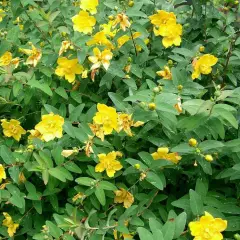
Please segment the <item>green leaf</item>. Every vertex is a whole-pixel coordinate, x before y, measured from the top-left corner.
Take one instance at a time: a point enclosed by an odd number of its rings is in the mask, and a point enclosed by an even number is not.
[[[101,205],[104,206],[106,203],[106,199],[104,190],[100,187],[97,187],[95,191],[95,194]]]
[[[125,112],[128,107],[128,104],[123,101],[124,98],[116,93],[110,92],[109,91],[108,95],[114,104],[116,106],[117,110]]]
[[[78,178],[75,180],[78,184],[86,186],[90,186],[94,185],[95,181],[94,179],[87,177],[82,177]]]
[[[14,159],[14,158],[11,151],[10,152],[9,148],[4,145],[3,144],[0,148],[0,155],[5,163],[8,164],[13,164],[15,162]]]
[[[212,149],[218,149],[224,147],[224,144],[221,142],[213,140],[207,140],[203,142],[202,141],[199,145],[199,148],[203,151],[208,151]]]
[[[49,221],[46,221],[46,225],[48,228],[49,232],[53,237],[59,239],[62,234],[62,230],[59,228],[53,223]]]
[[[183,212],[175,218],[175,230],[174,239],[178,239],[184,231],[186,223],[187,218],[187,214],[184,212]]]
[[[192,212],[195,216],[199,216],[203,214],[203,203],[201,197],[198,193],[191,189],[190,189],[189,193],[190,197],[190,205]]]
[[[64,167],[68,170],[75,173],[81,174],[82,172],[81,168],[76,164],[73,162],[68,162],[64,164]]]
[[[62,97],[67,100],[68,99],[68,95],[63,87],[57,87],[59,88],[55,89],[55,92]]]
[[[147,173],[147,175],[146,180],[150,183],[156,187],[161,190],[163,190],[164,186],[165,188],[165,184],[164,182],[165,178],[162,172],[157,174],[153,172],[151,172],[151,171]]]
[[[137,231],[139,235],[140,239],[141,240],[154,240],[153,235],[146,229],[142,227],[138,227],[140,228],[137,228]]]
[[[146,164],[149,166],[151,166],[154,161],[153,157],[151,156],[152,155],[146,152],[141,152],[137,154],[140,156],[140,157],[144,162]]]
[[[175,221],[167,221],[164,225],[162,229],[163,236],[164,240],[172,240],[174,236],[175,232],[175,228],[176,226]]]
[[[117,187],[113,184],[109,182],[105,181],[101,181],[99,184],[99,187],[105,190],[113,191],[117,190]]]
[[[38,88],[39,89],[45,93],[50,96],[54,95],[53,94],[51,89],[47,83],[40,82],[36,80],[35,80],[31,79],[33,80],[28,81],[28,85],[29,85],[34,88]]]

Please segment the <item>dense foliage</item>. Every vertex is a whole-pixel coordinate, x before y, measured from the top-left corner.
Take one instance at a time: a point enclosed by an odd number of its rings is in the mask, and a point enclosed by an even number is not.
[[[175,239],[216,240],[227,239],[240,239],[240,190],[239,186],[240,172],[240,141],[239,137],[240,101],[240,32],[239,28],[240,10],[238,1],[228,0],[195,0],[191,1],[175,0],[98,0],[2,0],[0,8],[0,117],[1,121],[0,140],[0,239],[32,240],[56,239],[60,240],[88,239],[92,240],[111,239],[170,240]]]

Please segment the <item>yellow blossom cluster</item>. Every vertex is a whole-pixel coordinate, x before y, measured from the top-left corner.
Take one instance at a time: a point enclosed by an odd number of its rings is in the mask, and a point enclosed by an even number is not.
[[[134,122],[132,119],[132,115],[131,115],[124,113],[117,113],[116,109],[112,107],[109,107],[104,104],[98,104],[97,107],[98,112],[96,114],[93,118],[93,124],[90,124],[90,127],[95,136],[99,138],[103,141],[104,140],[104,136],[107,135],[111,134],[114,130],[117,132],[124,131],[130,136],[132,136],[131,127],[137,127],[141,126],[145,123],[140,121]]]
[[[2,67],[12,65],[15,67],[13,68],[17,68],[19,64],[20,60],[18,57],[14,58],[12,58],[12,53],[8,51],[6,51],[0,58],[0,67]]]
[[[8,213],[4,212],[3,213],[3,214],[5,218],[2,223],[2,225],[8,228],[7,230],[10,237],[14,237],[13,236],[16,232],[16,230],[19,226],[19,224],[13,222],[12,218]]]
[[[162,41],[163,47],[167,48],[173,45],[178,46],[180,46],[181,42],[182,29],[182,25],[177,23],[176,17],[174,13],[172,12],[167,12],[163,10],[158,10],[157,13],[149,17],[149,18],[154,26],[154,33],[156,36],[160,36],[159,35],[163,37]]]
[[[157,149],[157,152],[155,152],[151,154],[154,160],[168,160],[174,163],[175,164],[176,164],[182,159],[181,156],[178,155],[178,153],[169,153],[169,149],[166,147],[162,147]]]

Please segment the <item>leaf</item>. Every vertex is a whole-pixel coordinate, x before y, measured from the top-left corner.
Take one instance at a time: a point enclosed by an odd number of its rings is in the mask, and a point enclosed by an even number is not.
[[[55,89],[55,92],[62,97],[67,100],[68,99],[68,95],[63,87],[57,87],[59,88]]]
[[[15,162],[14,159],[14,158],[11,151],[10,152],[9,148],[4,145],[3,144],[0,148],[0,155],[5,163],[8,164],[13,164]]]
[[[86,186],[90,186],[94,185],[95,181],[94,179],[87,177],[82,177],[78,178],[75,180],[78,184]]]
[[[137,231],[139,235],[140,239],[141,240],[154,240],[153,235],[146,229],[142,227],[138,227],[140,228],[137,228]]]
[[[218,149],[224,147],[224,144],[221,142],[213,140],[207,140],[203,142],[202,141],[199,145],[199,148],[203,151],[208,151],[212,149]]]
[[[138,154],[143,161],[149,166],[151,166],[151,165],[154,161],[152,156],[150,156],[152,155],[146,152],[141,152],[139,153]]]
[[[195,149],[192,147],[188,145],[190,144],[185,143],[181,143],[183,144],[180,144],[176,146],[171,149],[171,152],[186,153],[191,153],[195,152]]]
[[[191,189],[190,189],[189,193],[190,197],[190,205],[192,212],[195,216],[199,216],[203,214],[203,203],[201,197],[198,193]]]
[[[35,80],[30,80],[29,82],[28,80],[28,85],[29,85],[34,88],[38,88],[39,89],[48,95],[51,96],[53,95],[52,91],[48,84],[46,83],[41,82],[41,84],[39,81]]]
[[[73,178],[71,174],[64,168],[59,166],[60,167],[52,168],[48,170],[49,174],[63,182],[66,182],[66,179],[71,180],[73,180]]]
[[[62,235],[62,230],[56,226],[56,225],[49,221],[46,221],[46,225],[48,228],[49,232],[53,237],[57,239],[61,237],[60,236]]]
[[[150,171],[150,172],[147,173],[147,175],[146,180],[150,183],[156,187],[161,190],[164,190],[162,189],[166,186],[165,185],[163,181],[163,177],[165,180],[163,173],[158,173],[158,175],[155,173]]]
[[[184,231],[186,223],[187,218],[187,214],[184,212],[183,212],[175,218],[175,230],[174,239],[178,239]]]
[[[124,98],[116,93],[110,92],[109,91],[108,95],[116,107],[118,111],[119,110],[125,112],[126,110],[127,107],[128,109],[128,104],[123,101]]]
[[[99,188],[100,187],[105,190],[113,191],[117,190],[117,187],[113,184],[109,182],[105,181],[101,181],[99,184]]]
[[[174,236],[175,232],[175,225],[176,227],[175,221],[167,221],[163,227],[162,230],[164,240],[172,240]]]
[[[95,191],[95,194],[101,205],[104,206],[106,203],[106,199],[104,190],[100,187],[97,187]]]
[[[81,168],[76,164],[73,162],[68,162],[64,164],[64,167],[68,170],[75,173],[81,174],[82,172]]]

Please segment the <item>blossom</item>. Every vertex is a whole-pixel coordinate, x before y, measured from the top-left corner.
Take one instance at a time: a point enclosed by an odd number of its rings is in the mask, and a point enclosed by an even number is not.
[[[77,74],[81,74],[84,70],[83,66],[78,63],[78,59],[77,58],[73,59],[70,60],[65,57],[60,57],[57,62],[58,64],[58,65],[55,71],[55,74],[61,77],[63,77],[64,76],[66,80],[70,83],[72,83],[74,82],[76,77],[75,75]]]
[[[78,153],[78,149],[74,149],[70,150],[63,150],[61,153],[61,155],[67,158],[71,156],[72,154],[77,153]]]
[[[0,184],[2,181],[2,179],[6,179],[6,173],[4,168],[2,164],[0,164]]]
[[[117,39],[118,44],[118,48],[121,48],[124,44],[130,40],[130,37],[128,35],[124,35],[120,37]]]
[[[108,177],[114,177],[115,172],[121,170],[123,166],[122,166],[120,162],[116,160],[117,155],[116,152],[113,151],[107,154],[107,155],[103,153],[104,154],[98,154],[99,162],[96,166],[95,168],[95,172],[101,172],[106,171]]]
[[[37,67],[36,66],[40,60],[42,56],[42,54],[41,50],[36,48],[33,44],[31,44],[32,48],[33,49],[24,49],[20,48],[19,51],[29,56],[27,59],[26,64],[28,65],[32,65],[33,67]]]
[[[101,139],[103,142],[104,140],[104,130],[102,126],[98,124],[89,124],[89,126],[94,135]]]
[[[151,154],[154,160],[158,160],[163,159],[168,160],[176,164],[181,160],[181,156],[178,155],[178,153],[169,153],[169,149],[166,147],[161,147],[163,148],[159,148],[156,150],[158,151]]]
[[[194,70],[192,74],[192,78],[193,80],[199,77],[201,73],[206,75],[211,73],[212,71],[212,66],[213,66],[218,62],[218,58],[210,54],[205,54],[199,58],[194,60],[192,64],[193,66],[193,70]]]
[[[3,214],[5,218],[2,223],[2,225],[7,227],[9,229],[7,230],[10,237],[14,237],[13,236],[16,232],[16,230],[19,226],[19,224],[13,222],[12,218],[8,213],[4,212],[3,213]]]
[[[111,60],[113,56],[112,52],[108,49],[105,49],[105,50],[101,52],[98,48],[94,48],[93,50],[94,56],[90,56],[88,57],[89,61],[93,63],[91,70],[99,68],[102,64],[106,70],[109,68],[110,64],[110,60]]]
[[[42,121],[38,123],[35,127],[35,129],[39,131],[42,136],[42,139],[47,142],[54,139],[55,137],[57,138],[61,138],[63,134],[62,135],[63,127],[62,129],[64,122],[64,118],[58,115],[56,115],[52,113],[45,115],[42,116]]]
[[[223,232],[227,227],[227,221],[220,218],[214,218],[210,213],[206,212],[205,211],[205,216],[202,216],[199,221],[191,222],[190,221],[189,226],[191,233],[191,235],[194,236],[194,240],[221,240],[223,239],[223,235],[220,233]]]
[[[113,21],[110,20],[107,24],[104,24],[100,25],[100,27],[105,34],[106,35],[112,38],[116,35],[117,31],[118,30],[114,30],[112,29],[113,27]]]
[[[114,240],[118,240],[122,239],[122,236],[124,240],[127,239],[133,239],[133,235],[131,234],[122,233],[120,234],[120,238],[118,238],[118,234],[116,229],[113,230]]]
[[[0,66],[7,66],[11,63],[12,59],[12,53],[8,51],[4,53],[0,58]]]
[[[172,75],[169,67],[168,66],[164,66],[164,70],[163,70],[156,72],[158,76],[160,76],[164,79],[168,80],[172,80]]]
[[[177,113],[182,113],[183,112],[181,98],[182,97],[178,97],[177,102],[174,106],[174,108],[179,112]]]
[[[85,34],[92,33],[93,27],[96,23],[96,19],[92,16],[90,16],[88,12],[80,10],[79,14],[78,14],[73,17],[72,16],[72,21],[74,25],[73,24],[74,31],[76,31],[81,32]]]
[[[97,12],[96,6],[97,7],[99,3],[99,1],[97,0],[81,0],[80,7],[81,9],[85,11],[89,11],[92,14],[96,14]]]
[[[115,194],[114,203],[123,203],[123,204],[125,208],[129,208],[133,203],[134,202],[134,198],[132,194],[126,190],[122,188],[120,188],[120,190],[115,191]]]
[[[2,9],[0,9],[0,21],[1,23],[3,19],[6,15],[4,10]]]
[[[79,193],[76,194],[72,199],[73,202],[75,202],[80,199],[83,199],[85,197],[84,193],[79,192]]]
[[[125,13],[121,13],[117,15],[115,20],[113,22],[113,27],[116,27],[119,23],[121,28],[124,31],[126,31],[126,28],[128,28],[132,25],[131,24],[128,19],[127,15],[123,14]]]
[[[168,21],[172,21],[172,20],[176,21],[176,17],[174,13],[172,12],[167,12],[163,10],[159,10],[158,9],[157,14],[152,15],[148,18],[150,19],[152,24],[156,26],[160,27],[160,26],[168,23]]]
[[[160,35],[163,37],[162,42],[164,47],[167,48],[173,45],[178,46],[180,46],[181,42],[182,29],[182,25],[172,21],[169,21],[169,23],[165,25],[160,26],[158,30],[154,28],[154,32],[156,36]]]
[[[13,137],[16,141],[20,141],[21,135],[26,134],[26,132],[21,126],[19,121],[14,119],[12,119],[9,121],[5,120],[7,119],[2,119],[1,122],[2,122],[1,125],[3,128],[3,134],[7,137]]]
[[[60,56],[70,48],[71,44],[71,42],[69,41],[62,41],[61,47],[59,51],[59,56]]]
[[[94,123],[102,126],[103,128],[104,135],[106,135],[111,134],[114,129],[117,130],[117,120],[118,116],[115,108],[106,106],[107,105],[103,104],[98,103],[97,106],[98,111],[94,117],[93,118]]]
[[[127,114],[123,113],[119,113],[118,116],[118,127],[117,132],[121,132],[119,131],[124,130],[129,136],[133,136],[132,132],[131,131],[131,127],[138,127],[143,125],[145,123],[141,121],[138,121],[134,123],[134,121],[132,119],[132,115]]]
[[[30,140],[31,140],[35,138],[42,139],[42,135],[38,130],[34,129],[30,130],[27,131],[31,134],[28,136],[29,141]]]
[[[15,59],[14,57],[11,61],[11,64],[13,64],[15,69],[19,66],[20,60],[17,56]]]
[[[105,31],[99,31],[101,32],[97,32],[90,41],[87,42],[88,47],[89,46],[96,45],[103,45],[110,49],[114,49],[114,47],[110,40],[108,40],[104,32]]]
[[[205,160],[211,162],[214,160],[212,156],[213,155],[207,154],[209,155],[205,155]]]

